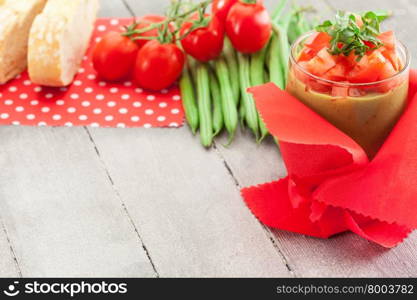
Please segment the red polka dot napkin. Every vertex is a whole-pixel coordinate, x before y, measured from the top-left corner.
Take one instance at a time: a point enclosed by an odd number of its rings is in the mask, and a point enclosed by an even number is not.
[[[286,92],[282,91],[272,84],[256,87],[252,89],[259,110],[269,130],[280,142],[280,147],[289,175],[283,180],[243,189],[242,194],[248,206],[259,219],[268,226],[316,237],[325,238],[346,231],[351,231],[384,247],[391,248],[402,242],[412,230],[417,229],[417,71],[412,71],[410,77],[410,100],[408,108],[375,158],[369,162],[364,150],[350,138]]]
[[[64,88],[49,88],[35,85],[30,81],[26,72],[22,74],[17,78],[4,85],[0,85],[0,125],[59,126],[127,127],[178,127],[182,125],[184,117],[179,89],[175,87],[155,93],[139,89],[130,81],[119,83],[108,83],[98,79],[91,63],[91,56],[92,48],[106,32],[113,30],[119,30],[122,25],[130,24],[131,19],[98,19],[92,39],[91,46],[85,57],[73,84]]]

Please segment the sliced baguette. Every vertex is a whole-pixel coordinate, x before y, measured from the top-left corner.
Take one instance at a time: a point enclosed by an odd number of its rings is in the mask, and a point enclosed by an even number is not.
[[[35,20],[32,27],[29,38],[28,69],[30,78],[34,83],[42,85],[55,87],[66,86],[72,83],[74,77],[78,70],[89,44],[95,21],[99,5],[99,0],[49,0],[44,10]]]
[[[28,37],[34,19],[42,10],[47,0],[0,0],[0,84],[3,84],[12,79],[25,70],[27,65]]]

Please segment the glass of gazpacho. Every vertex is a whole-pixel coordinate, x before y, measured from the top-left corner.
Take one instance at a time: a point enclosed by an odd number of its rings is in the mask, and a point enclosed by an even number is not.
[[[379,33],[379,22],[383,19],[376,14],[370,12],[361,17],[352,14],[338,13],[335,23],[328,21],[317,27],[317,31],[311,32],[299,38],[291,48],[290,69],[287,87],[287,91],[311,108],[362,146],[372,160],[401,116],[407,103],[408,91],[410,58],[407,48],[397,39],[392,31]]]

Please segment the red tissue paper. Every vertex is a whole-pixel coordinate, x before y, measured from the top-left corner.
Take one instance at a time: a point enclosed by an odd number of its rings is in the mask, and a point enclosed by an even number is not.
[[[412,70],[410,74],[409,102],[408,107],[379,152],[373,160],[369,161],[365,152],[356,142],[292,96],[271,83],[251,89],[258,108],[271,134],[279,140],[282,155],[288,171],[288,176],[278,181],[242,189],[242,194],[246,203],[256,217],[267,226],[320,238],[326,238],[347,231],[351,231],[386,248],[394,247],[403,241],[417,226],[417,70]]]
[[[184,118],[180,92],[176,85],[169,89],[156,92],[147,91],[137,87],[130,80],[118,83],[111,83],[100,80],[93,68],[91,58],[94,45],[109,31],[121,31],[121,26],[131,24],[132,19],[98,19],[93,34],[90,47],[75,78],[74,82],[70,86],[61,88],[53,88],[43,87],[32,83],[26,72],[6,84],[0,86],[0,125],[53,126],[67,126],[118,127],[122,128],[127,127],[178,127],[182,126]]]

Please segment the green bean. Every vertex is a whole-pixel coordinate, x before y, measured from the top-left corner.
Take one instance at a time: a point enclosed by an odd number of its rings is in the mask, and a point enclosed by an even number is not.
[[[256,143],[261,144],[265,138],[269,135],[269,131],[260,115],[259,114],[259,118],[260,128],[261,136]]]
[[[294,13],[293,11],[293,16],[291,20],[290,25],[288,28],[288,35],[289,41],[291,44],[295,42],[299,37],[310,30],[311,30],[309,25],[304,17],[304,13],[302,12],[300,8],[297,8]]]
[[[237,61],[236,52],[228,38],[226,38],[225,41],[224,52],[224,56],[226,60],[229,70],[231,86],[232,86],[234,100],[236,105],[239,103],[240,94],[239,79],[239,69]]]
[[[288,73],[288,68],[290,53],[290,48],[287,33],[286,27],[278,24],[276,27],[276,29],[278,33],[279,42],[278,44],[279,48],[278,52],[279,54],[280,64],[283,76],[283,86],[280,88],[285,89]]]
[[[266,55],[269,48],[269,44],[268,44],[260,51],[252,55],[252,57],[250,63],[250,76],[251,84],[252,86],[261,85],[265,83],[264,72],[264,68]]]
[[[245,127],[245,107],[243,102],[242,101],[239,107],[239,116],[240,124],[243,130]]]
[[[195,95],[194,86],[190,75],[190,71],[188,67],[186,67],[183,72],[183,74],[180,80],[180,88],[182,96],[182,103],[185,113],[186,119],[191,129],[193,134],[195,135],[198,129],[199,125],[199,114],[196,102],[195,101]]]
[[[308,21],[304,18],[300,18],[299,25],[301,32],[301,34],[304,34],[310,31],[311,29],[312,31],[312,28]]]
[[[278,22],[274,22],[274,31],[277,32],[279,39],[279,54],[280,62],[283,74],[283,86],[285,89],[288,73],[288,66],[290,54],[290,46],[288,38],[288,29],[290,25],[291,20],[295,13],[296,12],[292,12],[288,14]]]
[[[231,143],[235,135],[238,123],[238,113],[237,106],[233,97],[233,92],[231,86],[230,77],[227,65],[223,58],[218,58],[215,63],[215,69],[219,82],[221,94],[222,104],[222,108],[224,119],[225,126],[229,134],[229,144]]]
[[[210,79],[209,75],[208,68],[205,64],[200,63],[196,66],[197,88],[197,92],[198,106],[200,122],[200,136],[201,142],[204,147],[211,147],[213,140],[213,132],[211,111],[210,86]]]
[[[296,13],[291,17],[290,24],[287,31],[289,41],[291,44],[302,34],[300,28],[300,14]]]
[[[280,52],[280,40],[277,33],[275,32],[274,32],[271,38],[271,42],[269,50],[269,55],[268,66],[270,77],[270,81],[274,83],[283,90],[285,87],[285,83],[283,69],[281,65]]]
[[[264,73],[265,82],[270,82],[270,78],[269,73],[267,69],[266,70],[265,68]],[[266,64],[269,60],[268,59],[268,56],[266,56]],[[266,53],[269,53],[269,49],[268,52]]]
[[[222,102],[220,89],[219,84],[217,78],[215,74],[211,74],[210,81],[211,92],[211,96],[213,104],[213,126],[214,134],[212,135],[216,136],[222,131],[224,124],[222,108]]]
[[[285,16],[278,20],[274,20],[273,23],[275,26],[279,25],[283,27],[284,27],[285,31],[287,31],[290,25],[292,19],[295,13],[293,10],[292,12],[285,14]]]
[[[245,119],[248,126],[252,131],[257,139],[259,138],[259,121],[258,114],[255,103],[252,96],[247,91],[248,88],[252,86],[250,78],[250,65],[249,58],[245,55],[240,53],[238,54],[239,68],[240,81],[242,100],[243,104],[245,108]]]
[[[288,1],[289,0],[281,0],[278,4],[278,5],[275,9],[272,14],[272,19],[275,21],[273,22],[277,22],[277,20],[279,20],[286,5]]]
[[[250,71],[251,77],[251,86],[263,85],[266,81],[265,74],[265,62],[268,50],[270,45],[268,44],[260,51],[252,56],[251,63]],[[258,143],[261,143],[269,133],[263,121],[258,112],[258,119],[259,127],[261,135],[259,139],[258,138]]]

